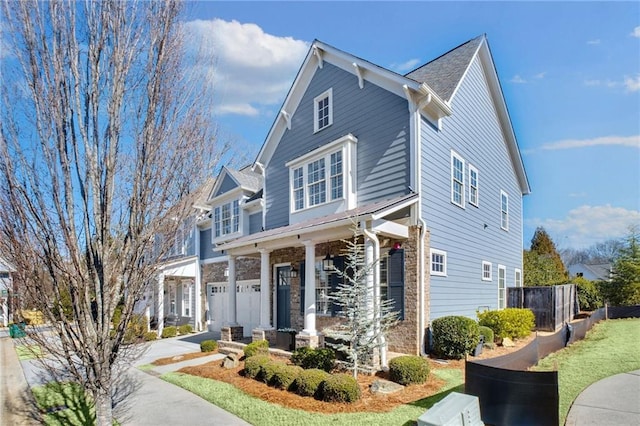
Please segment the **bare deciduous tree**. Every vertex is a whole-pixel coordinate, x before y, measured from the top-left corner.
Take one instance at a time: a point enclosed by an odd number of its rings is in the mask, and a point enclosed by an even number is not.
[[[190,212],[189,202],[181,202],[211,171],[227,148],[216,142],[211,117],[212,96],[188,69],[179,21],[181,7],[176,1],[89,1],[11,2],[5,0],[2,7],[5,51],[2,63],[2,102],[0,136],[0,250],[16,267],[20,290],[50,322],[57,344],[49,340],[47,349],[74,379],[83,385],[95,400],[97,425],[112,424],[112,388],[117,376],[116,367],[123,354],[123,338],[137,299],[155,273],[155,266],[169,247],[153,247],[156,235],[173,235]],[[112,331],[112,321],[117,304],[122,303],[122,322]],[[41,332],[33,337],[43,339]]]

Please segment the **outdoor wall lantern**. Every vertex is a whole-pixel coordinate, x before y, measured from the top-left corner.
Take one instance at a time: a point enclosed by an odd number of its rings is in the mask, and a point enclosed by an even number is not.
[[[229,277],[229,270],[230,269],[226,268],[224,270],[224,275],[225,277]]]
[[[292,278],[296,278],[298,275],[298,270],[294,267],[296,266],[291,266],[289,273],[289,277]]]
[[[334,270],[334,265],[333,260],[329,253],[329,251],[327,251],[327,256],[323,259],[322,263],[323,267],[323,271],[328,272],[330,272]]]

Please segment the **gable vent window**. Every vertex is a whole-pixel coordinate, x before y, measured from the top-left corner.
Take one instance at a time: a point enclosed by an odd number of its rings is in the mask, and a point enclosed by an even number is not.
[[[451,153],[451,202],[456,205],[464,208],[464,177],[465,161],[453,151]]]
[[[316,97],[314,100],[314,133],[332,125],[333,110],[332,99],[332,89],[329,90]]]

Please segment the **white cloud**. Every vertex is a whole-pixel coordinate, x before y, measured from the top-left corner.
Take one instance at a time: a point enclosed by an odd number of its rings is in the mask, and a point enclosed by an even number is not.
[[[421,60],[416,58],[407,61],[403,63],[394,63],[390,65],[389,64],[389,69],[395,71],[399,73],[405,73],[414,70],[417,66],[421,64]]]
[[[205,74],[209,82],[215,88],[216,110],[219,114],[234,114],[248,116],[255,116],[261,114],[265,108],[281,104],[309,47],[309,43],[289,37],[280,37],[265,33],[258,25],[250,23],[244,24],[234,20],[229,22],[219,19],[213,20],[196,20],[185,23],[186,38],[192,51],[197,53],[205,64],[196,71]]]
[[[571,198],[584,198],[588,196],[588,194],[587,193],[583,191],[584,192],[570,193],[567,195]]]
[[[635,27],[633,31],[632,31],[630,35],[634,37],[640,38],[640,26],[636,26],[638,27]]]
[[[539,73],[534,75],[534,78],[538,79],[542,79],[546,76],[547,72],[541,72]]]
[[[609,146],[616,145],[640,148],[640,135],[635,135],[631,136],[607,136],[588,139],[569,139],[543,144],[540,149],[549,150],[569,149],[593,146]]]
[[[592,40],[588,40],[587,43],[589,45],[599,45],[601,44],[601,40],[599,39],[596,39]]]
[[[638,74],[635,78],[633,77],[625,77],[624,82],[625,87],[628,92],[635,92],[639,90],[640,90],[640,74]]]
[[[607,205],[595,206],[584,205],[569,211],[564,219],[528,220],[532,225],[545,227],[558,246],[578,248],[583,248],[599,242],[623,237],[628,234],[630,225],[640,225],[640,211],[611,206]]]
[[[521,77],[521,76],[517,74],[509,81],[512,83],[521,84],[526,83],[526,80]]]

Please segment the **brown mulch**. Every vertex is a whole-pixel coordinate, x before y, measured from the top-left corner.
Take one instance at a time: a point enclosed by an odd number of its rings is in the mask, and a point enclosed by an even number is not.
[[[431,374],[427,383],[420,385],[411,385],[396,393],[387,395],[374,394],[368,390],[375,379],[388,379],[387,373],[381,372],[374,376],[359,373],[358,378],[362,396],[360,400],[354,403],[347,404],[323,402],[309,397],[303,397],[291,392],[274,388],[253,379],[247,378],[242,375],[244,363],[233,369],[225,369],[222,365],[222,361],[215,361],[196,366],[183,368],[178,372],[216,380],[228,383],[248,394],[266,401],[290,408],[299,409],[311,412],[330,413],[373,412],[388,412],[401,405],[413,402],[436,394],[443,387],[444,382]],[[516,351],[525,346],[536,336],[533,332],[528,338],[515,340],[515,347],[497,346],[493,349],[484,348],[482,354],[477,357],[469,357],[470,360],[491,358],[501,356]],[[431,370],[440,369],[459,369],[464,371],[465,360],[441,360],[429,359]],[[154,361],[153,365],[164,365],[204,356],[212,354],[199,352],[175,357],[165,358]],[[282,362],[282,357],[277,359]]]
[[[196,352],[194,353],[189,353],[175,356],[171,357],[161,358],[154,361],[151,364],[155,366],[162,366],[184,361],[203,357],[215,354],[216,352]]]

